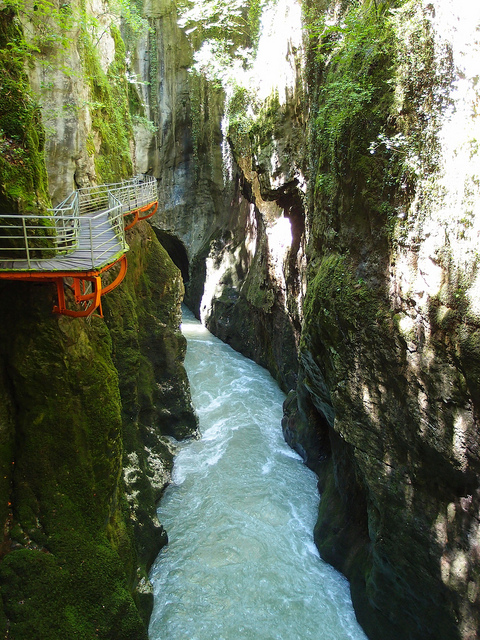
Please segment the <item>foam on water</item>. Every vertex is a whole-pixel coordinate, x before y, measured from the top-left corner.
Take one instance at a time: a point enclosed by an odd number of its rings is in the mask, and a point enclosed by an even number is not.
[[[200,440],[181,445],[175,461],[173,483],[166,491],[159,508],[159,518],[168,531],[169,544],[159,555],[151,572],[155,601],[149,633],[151,640],[322,640],[366,640],[355,619],[346,580],[321,560],[312,538],[319,499],[316,488],[316,477],[284,442],[280,426],[284,396],[267,372],[214,338],[189,315],[185,318],[183,328],[188,341],[186,365],[203,436]]]

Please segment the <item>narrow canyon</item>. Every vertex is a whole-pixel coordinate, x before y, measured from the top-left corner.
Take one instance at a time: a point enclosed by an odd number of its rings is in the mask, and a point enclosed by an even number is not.
[[[318,478],[319,504],[313,539],[321,558],[348,578],[355,617],[369,640],[478,640],[480,635],[480,4],[450,0],[4,0],[0,3],[0,635],[11,640],[147,640],[155,593],[150,570],[169,535],[155,509],[169,482],[179,442],[201,438],[184,362],[187,343],[180,330],[182,301],[212,334],[268,371],[284,393],[283,417],[278,417],[285,441]],[[106,186],[110,210],[124,206],[125,220],[114,237],[122,237],[122,261],[102,273],[104,295],[100,296],[100,270],[84,270],[81,278],[62,266],[45,273],[45,261],[71,256],[74,225],[58,240],[58,227],[49,223],[78,196]],[[155,182],[155,208],[142,220],[141,205],[111,205],[135,175]],[[29,226],[28,268],[17,264]]]

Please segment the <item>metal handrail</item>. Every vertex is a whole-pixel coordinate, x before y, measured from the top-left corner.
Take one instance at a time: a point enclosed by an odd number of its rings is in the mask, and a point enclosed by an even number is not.
[[[80,214],[84,213],[88,211],[99,210],[107,202],[108,194],[113,193],[122,204],[124,208],[124,213],[128,211],[132,211],[156,200],[156,179],[151,176],[136,176],[130,180],[112,184],[83,188],[78,190],[80,201]]]
[[[42,216],[34,215],[2,215],[0,217],[0,261],[26,260],[30,268],[32,260],[46,260],[51,259],[59,253],[56,239],[63,237],[56,234],[57,217],[53,215]],[[62,219],[62,228],[69,222],[75,230],[75,218],[70,216]],[[61,232],[65,238],[65,233]]]
[[[88,225],[91,265],[93,269],[104,266],[107,254],[112,250],[111,230],[113,229],[122,253],[128,250],[125,235],[124,215],[156,200],[156,179],[150,176],[137,176],[129,181],[80,189],[72,193],[46,215],[14,214],[0,215],[0,271],[10,270],[14,269],[13,262],[26,261],[28,270],[32,268],[32,262],[42,262],[59,258],[66,258],[79,249],[82,226]],[[107,218],[110,225],[105,224]]]

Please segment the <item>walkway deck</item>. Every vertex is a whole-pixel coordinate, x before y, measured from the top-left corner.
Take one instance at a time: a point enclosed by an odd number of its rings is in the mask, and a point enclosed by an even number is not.
[[[57,283],[59,304],[54,311],[67,315],[82,316],[88,315],[100,305],[100,296],[118,285],[124,277],[126,270],[125,253],[129,250],[124,233],[137,222],[153,215],[157,208],[156,180],[152,176],[134,178],[126,182],[78,190],[73,193],[45,216],[13,215],[0,216],[0,279],[48,281]],[[65,305],[64,277],[74,278],[75,302],[84,306],[81,310],[68,310]],[[120,271],[113,283],[102,289],[100,275],[120,262]],[[86,282],[94,283],[94,292],[86,293],[89,288]]]
[[[35,272],[42,271],[53,272],[58,271],[62,272],[73,271],[90,271],[115,261],[128,250],[115,233],[106,211],[96,215],[88,214],[80,216],[80,231],[78,237],[78,247],[68,252],[58,252],[56,256],[51,258],[9,261],[0,261],[0,271],[30,271]],[[91,228],[93,224],[93,233]]]

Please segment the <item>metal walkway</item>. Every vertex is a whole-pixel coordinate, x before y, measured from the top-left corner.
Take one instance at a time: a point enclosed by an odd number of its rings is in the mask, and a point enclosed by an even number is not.
[[[126,272],[126,253],[128,249],[124,233],[138,221],[153,216],[158,206],[155,178],[148,176],[138,176],[126,182],[83,189],[74,192],[45,216],[21,215],[0,215],[0,279],[56,282],[59,304],[54,308],[55,312],[73,316],[88,316],[97,308],[101,308],[101,296],[120,284]],[[116,265],[120,266],[118,274],[106,287],[102,285],[100,276]],[[73,289],[76,309],[66,308],[65,285]]]

